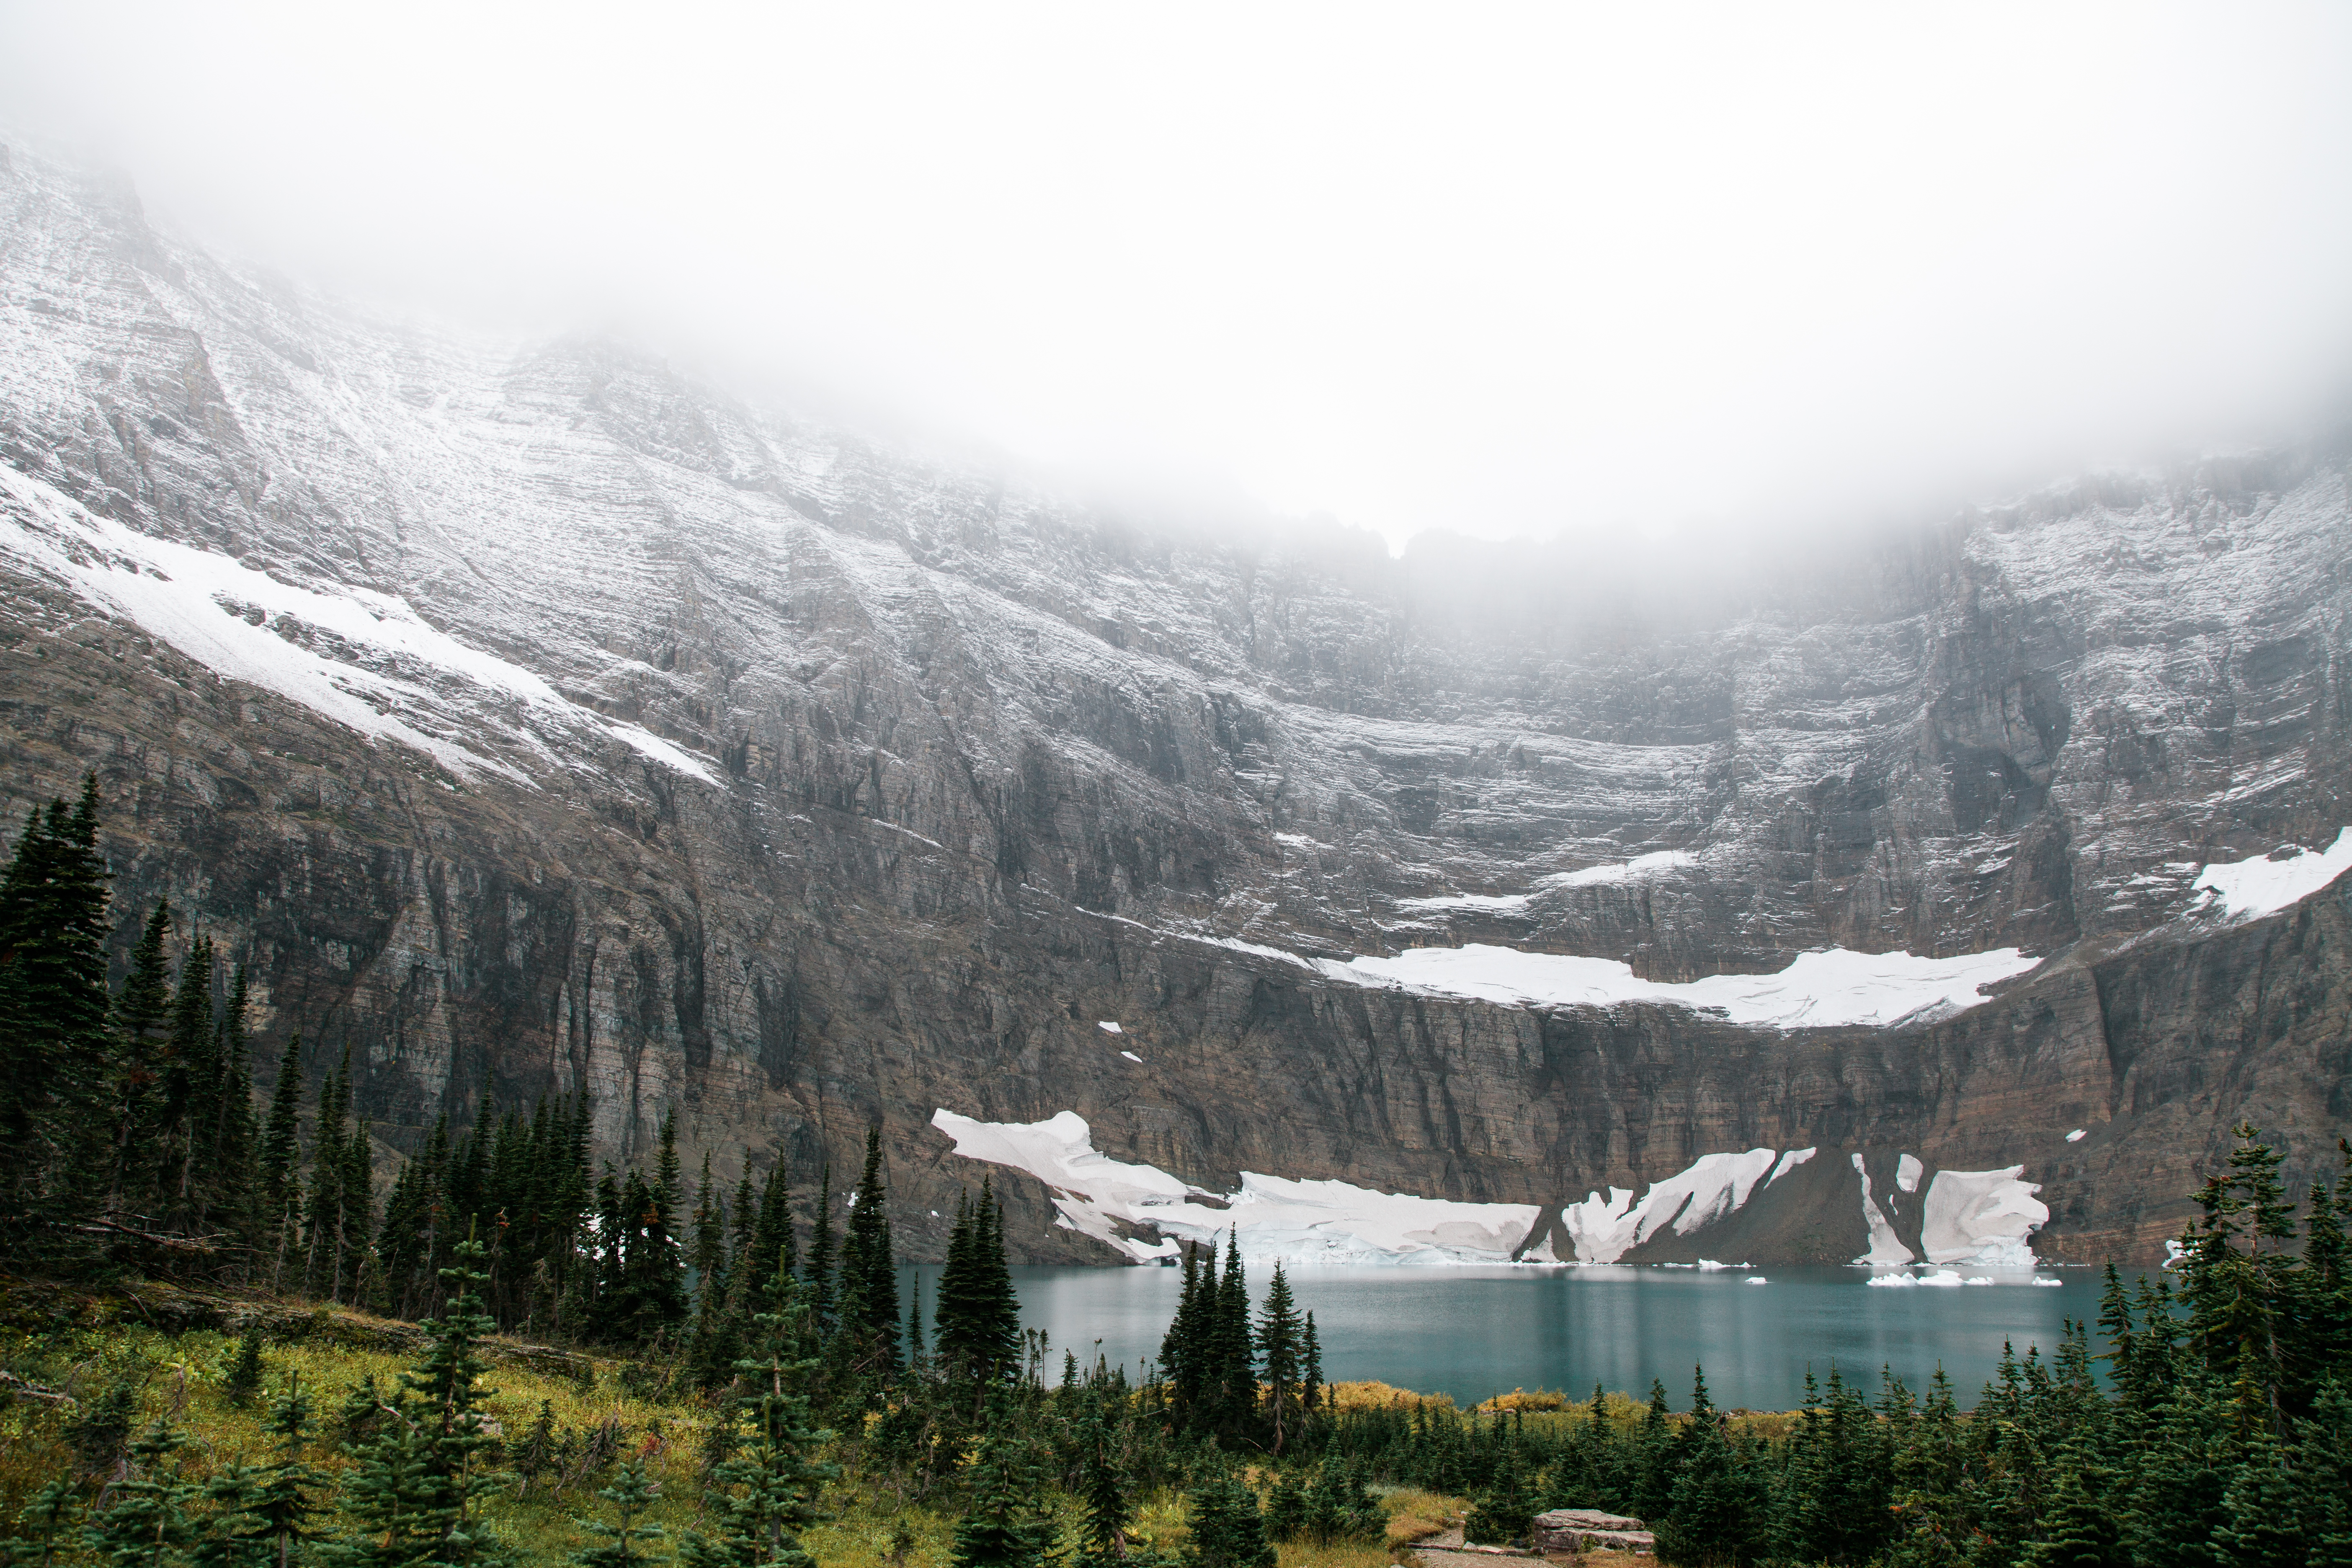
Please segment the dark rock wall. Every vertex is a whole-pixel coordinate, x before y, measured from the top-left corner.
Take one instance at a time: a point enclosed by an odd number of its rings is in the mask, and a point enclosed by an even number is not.
[[[399,595],[432,625],[542,677],[579,710],[647,727],[709,764],[711,784],[604,742],[550,763],[488,708],[458,738],[516,773],[458,774],[205,669],[0,551],[0,804],[14,811],[99,771],[127,935],[145,902],[167,895],[255,968],[270,1054],[290,1030],[353,1060],[361,1105],[395,1153],[437,1114],[587,1087],[606,1153],[636,1155],[671,1105],[696,1145],[781,1152],[804,1184],[885,1120],[912,1256],[932,1249],[963,1168],[925,1124],[934,1108],[1024,1121],[1077,1109],[1105,1148],[1217,1185],[1243,1168],[1465,1198],[1555,1203],[1747,1146],[1907,1149],[1957,1169],[2025,1163],[2056,1213],[2044,1250],[2148,1254],[2239,1116],[2286,1132],[2305,1177],[2346,1123],[2341,909],[2331,897],[2242,930],[2180,924],[2198,862],[2327,839],[2348,820],[2344,454],[2334,447],[2084,486],[1956,521],[1646,581],[1593,583],[1565,551],[1470,549],[1392,562],[1366,540],[1265,526],[1245,539],[1144,524],[770,417],[608,343],[481,343],[384,322],[236,272],[152,230],[125,190],[16,155],[0,172],[0,459],[133,529],[218,551],[289,583]],[[1778,967],[1816,944],[1948,954],[2011,944],[2066,960],[1990,1005],[1924,1028],[1759,1035],[1663,1007],[1543,1013],[1331,985],[1296,965],[1195,941],[1209,934],[1324,955],[1478,940],[1622,959],[1655,979]],[[1661,875],[1577,887],[1541,879],[1663,848],[1692,858]],[[1032,1257],[1081,1257],[1032,1191],[1016,1183]],[[1406,900],[1457,892],[1532,895],[1521,910],[1433,911]],[[1105,1047],[1095,1019],[1121,1019],[1142,1068]]]

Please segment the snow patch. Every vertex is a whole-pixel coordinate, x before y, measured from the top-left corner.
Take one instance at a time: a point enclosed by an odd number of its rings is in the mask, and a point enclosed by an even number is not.
[[[1139,1065],[1142,1064],[1142,1058],[1134,1052],[1122,1049],[1118,1054],[1124,1058]]]
[[[1114,1036],[1121,1035],[1123,1031],[1120,1024],[1114,1021],[1100,1021],[1097,1025],[1098,1029]]]
[[[547,742],[601,732],[673,769],[715,784],[717,776],[690,754],[635,725],[608,721],[563,697],[538,675],[431,626],[401,597],[341,584],[327,591],[289,584],[219,552],[147,535],[89,511],[42,480],[0,464],[0,549],[222,677],[276,693],[358,733],[419,750],[460,776],[486,769],[528,784],[521,772],[479,753],[456,737],[497,731],[525,750],[554,761]]]
[[[1637,1204],[1631,1190],[1612,1187],[1605,1198],[1599,1191],[1562,1210],[1562,1221],[1574,1245],[1577,1260],[1583,1263],[1613,1263],[1638,1245],[1671,1227],[1675,1235],[1687,1236],[1739,1209],[1780,1158],[1778,1151],[1759,1148],[1738,1153],[1706,1154],[1685,1170],[1651,1185]]]
[[[2207,864],[2190,885],[2192,893],[2206,895],[2205,908],[2234,921],[2253,919],[2283,910],[2322,889],[2352,867],[2352,827],[2346,827],[2326,850],[2315,852],[2295,845],[2236,862]]]
[[[1650,879],[1669,871],[1696,865],[1696,857],[1678,851],[1662,851],[1640,856],[1622,863],[1605,864],[1539,879],[1538,887],[1565,888],[1622,884]]]
[[[715,786],[720,782],[706,764],[673,743],[635,724],[606,720],[603,727],[641,754],[675,771],[688,774]]]
[[[1788,968],[1769,975],[1713,975],[1691,983],[1665,984],[1639,979],[1624,963],[1597,958],[1535,953],[1485,943],[1460,947],[1411,949],[1392,956],[1316,961],[1315,967],[1335,979],[1514,1005],[1595,1005],[1653,1002],[1720,1013],[1736,1025],[1776,1028],[1888,1025],[1934,1008],[1940,1016],[1984,1001],[1979,987],[2027,972],[2039,963],[2013,947],[1944,959],[1823,950],[1801,954]]]
[[[1379,1192],[1339,1181],[1297,1181],[1243,1172],[1240,1190],[1225,1195],[1223,1208],[1199,1200],[1212,1195],[1151,1166],[1117,1162],[1091,1149],[1089,1123],[1071,1110],[1035,1124],[982,1122],[940,1109],[931,1123],[953,1140],[957,1154],[1027,1172],[1054,1190],[1059,1225],[1101,1239],[1137,1262],[1176,1254],[1179,1240],[1208,1242],[1232,1230],[1245,1258],[1290,1264],[1507,1264],[1541,1215],[1537,1205],[1462,1203]],[[1164,1238],[1155,1244],[1119,1234],[1118,1225],[1156,1226]]]
[[[1818,1152],[1816,1148],[1809,1147],[1804,1149],[1788,1151],[1781,1155],[1766,1182],[1768,1187],[1788,1172],[1810,1161]]]
[[[1870,1265],[1907,1264],[1914,1260],[1916,1255],[1900,1241],[1891,1223],[1873,1196],[1872,1183],[1862,1154],[1854,1152],[1851,1156],[1853,1167],[1860,1177],[1863,1212],[1870,1237],[1870,1249],[1854,1262]]]
[[[2086,1131],[2083,1129],[2076,1129],[2066,1134],[2064,1142],[2071,1144],[2082,1141],[2086,1135]]]
[[[1922,1162],[1915,1155],[1906,1152],[1899,1155],[1895,1185],[1904,1193],[1909,1194],[1916,1191],[1924,1172]]]
[[[1529,895],[1485,895],[1460,894],[1397,900],[1396,908],[1402,912],[1423,913],[1458,912],[1516,915],[1527,912],[1531,900]]]
[[[2021,1181],[2022,1164],[1982,1172],[1937,1171],[1925,1199],[1921,1242],[1929,1263],[1975,1263],[1990,1267],[2030,1268],[2036,1266],[2028,1238],[2050,1218],[2048,1208],[2035,1197],[2040,1184]]]

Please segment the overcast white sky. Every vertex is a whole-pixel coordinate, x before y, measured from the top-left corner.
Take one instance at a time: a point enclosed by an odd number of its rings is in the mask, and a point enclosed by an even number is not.
[[[1287,511],[1326,511],[1399,540],[1429,527],[1488,536],[1749,525],[1896,506],[2157,451],[2255,437],[2337,405],[2352,377],[2352,5],[1361,6],[848,5],[824,7],[26,4],[0,2],[0,122],[79,140],[134,174],[153,210],[207,243],[338,291],[552,330],[604,323],[1048,463],[1141,474],[1195,465]]]

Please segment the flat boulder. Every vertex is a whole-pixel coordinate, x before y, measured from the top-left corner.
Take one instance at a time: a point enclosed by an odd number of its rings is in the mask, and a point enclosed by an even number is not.
[[[1538,1552],[1573,1553],[1595,1548],[1646,1554],[1654,1552],[1654,1536],[1641,1520],[1592,1510],[1565,1509],[1548,1511],[1534,1517],[1532,1531],[1533,1543]]]

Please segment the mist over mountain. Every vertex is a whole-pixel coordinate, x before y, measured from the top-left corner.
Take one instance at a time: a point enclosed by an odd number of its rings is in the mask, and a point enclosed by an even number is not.
[[[2302,1180],[2352,1110],[2340,831],[2352,824],[2352,523],[2342,434],[1997,498],[1922,522],[1710,543],[1385,544],[1335,523],[1170,517],[899,450],[732,394],[611,338],[523,339],[402,323],[226,262],[150,222],[127,183],[16,147],[0,165],[0,805],[15,815],[98,775],[127,952],[142,908],[164,897],[252,970],[262,1060],[292,1032],[340,1052],[390,1169],[435,1121],[585,1089],[602,1152],[637,1157],[672,1109],[688,1151],[783,1159],[804,1184],[883,1125],[903,1250],[935,1253],[959,1189],[988,1168],[1008,1182],[1020,1256],[1117,1262],[1238,1222],[1255,1248],[1301,1258],[1789,1259],[2151,1257],[2178,1227],[2189,1176],[2247,1119],[2282,1138]]]

